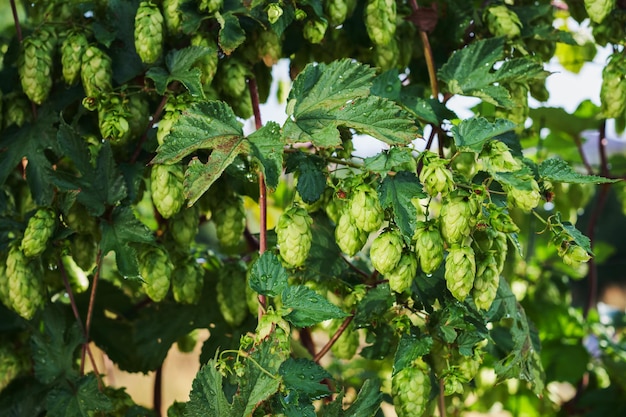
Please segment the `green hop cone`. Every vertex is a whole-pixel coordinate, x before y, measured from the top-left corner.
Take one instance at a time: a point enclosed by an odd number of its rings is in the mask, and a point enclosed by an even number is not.
[[[23,371],[23,361],[16,351],[7,344],[2,343],[0,346],[0,392]]]
[[[279,219],[275,229],[277,237],[277,242],[282,259],[291,267],[297,267],[303,265],[307,258],[312,244],[312,233],[311,231],[312,219],[306,209],[298,206],[292,206],[283,212]]]
[[[603,70],[602,75],[602,82],[600,94],[602,115],[607,118],[614,118],[623,117],[626,111],[626,56],[622,53],[616,53],[611,56],[610,60]]]
[[[131,133],[129,120],[131,116],[126,103],[122,97],[115,95],[111,95],[106,97],[102,97],[98,102],[98,119],[100,132],[103,139],[108,140],[115,144],[125,143],[130,139]]]
[[[236,247],[240,242],[246,226],[246,216],[243,199],[239,196],[234,194],[221,201],[218,206],[213,209],[212,214],[212,219],[215,225],[217,237],[221,248],[228,249]]]
[[[494,237],[493,237],[491,249],[496,261],[498,274],[501,274],[504,269],[504,266],[506,259],[508,251],[507,234],[500,232],[496,232]]]
[[[413,253],[405,251],[396,267],[384,276],[388,279],[389,285],[391,290],[397,293],[402,293],[410,288],[414,278],[415,278],[417,271],[417,258]]]
[[[342,252],[349,256],[353,256],[362,249],[368,239],[369,233],[358,228],[355,224],[349,212],[345,211],[339,218],[335,232],[335,240]]]
[[[163,42],[163,29],[164,19],[159,7],[150,1],[142,1],[139,6],[135,17],[134,38],[135,44],[135,48],[142,62],[146,64],[151,64],[157,61],[162,54]]]
[[[419,260],[421,270],[426,274],[432,274],[437,270],[443,261],[444,257],[444,242],[437,224],[435,220],[426,222],[418,222],[413,239],[415,243],[416,254]]]
[[[323,2],[325,16],[326,16],[331,27],[335,27],[342,24],[346,19],[348,17],[349,7],[348,1],[344,0],[327,0]]]
[[[32,319],[35,314],[45,304],[44,293],[45,291],[42,278],[43,272],[39,259],[33,260],[27,258],[17,245],[12,245],[9,250],[6,262],[6,278],[8,281],[9,297],[10,307],[22,317],[27,320]]]
[[[177,96],[170,96],[164,108],[163,114],[158,124],[156,136],[158,144],[162,145],[166,140],[171,131],[172,127],[179,118],[183,111],[187,109],[194,102],[190,95],[182,94]]]
[[[25,38],[22,43],[22,49],[18,65],[18,70],[22,88],[27,97],[33,102],[40,105],[45,101],[51,90],[53,82],[52,78],[53,60],[54,49],[56,44],[56,35],[49,28],[42,28],[37,32]]]
[[[270,3],[267,8],[266,13],[267,11],[267,17],[270,24],[275,24],[280,18],[283,14],[283,10],[279,3]]]
[[[41,255],[47,247],[48,241],[52,236],[56,227],[57,221],[57,216],[55,211],[50,208],[42,208],[37,210],[33,216],[29,219],[20,247],[26,257],[32,258]]]
[[[260,32],[258,37],[255,41],[256,49],[256,53],[258,54],[258,58],[262,60],[267,67],[271,67],[278,62],[282,55],[282,45],[280,37],[272,30],[266,30]]]
[[[486,9],[484,19],[490,32],[497,37],[504,36],[510,39],[520,36],[522,24],[517,14],[510,9],[505,5],[494,5]]]
[[[61,58],[63,79],[67,85],[74,85],[79,79],[81,67],[82,57],[88,46],[88,41],[84,32],[77,30],[72,30],[64,40],[61,47]]]
[[[199,230],[199,211],[196,205],[188,208],[183,208],[168,221],[168,229],[175,242],[180,246],[184,248],[189,248],[192,243],[194,242]]]
[[[517,233],[520,231],[519,227],[515,224],[509,214],[505,212],[503,208],[494,208],[490,214],[489,221],[495,230],[506,233]]]
[[[70,246],[73,259],[79,267],[85,271],[90,271],[95,266],[98,248],[98,240],[92,234],[78,233],[71,236]]]
[[[370,258],[373,266],[379,273],[385,275],[394,270],[401,260],[403,249],[403,241],[402,236],[398,230],[385,230],[374,239],[370,248]]]
[[[207,12],[208,14],[212,14],[218,11],[222,8],[223,4],[223,0],[200,0],[200,4],[198,5],[198,9],[201,11]]]
[[[538,206],[541,200],[541,195],[539,186],[535,179],[528,175],[522,183],[525,187],[524,189],[515,187],[507,186],[504,187],[507,194],[507,200],[512,206],[517,207],[525,211],[529,211]]]
[[[100,94],[112,91],[112,63],[111,58],[96,46],[88,46],[85,50],[82,58],[80,76],[81,74],[81,81],[87,97],[98,97]]]
[[[209,48],[208,52],[197,60],[194,66],[201,70],[201,83],[206,88],[210,86],[216,74],[219,60],[218,47],[215,40],[200,33],[197,33],[191,37],[191,46],[199,46]]]
[[[5,105],[4,108],[3,118],[4,126],[7,127],[14,125],[20,127],[26,123],[32,121],[32,113],[29,100],[24,94],[15,92],[7,94],[4,98],[5,103],[11,103],[11,105]]]
[[[229,58],[219,65],[217,75],[217,84],[224,94],[232,98],[240,98],[248,93],[248,87],[247,80],[250,75],[250,71],[242,61],[236,58]]]
[[[483,259],[477,262],[476,273],[473,285],[472,296],[477,307],[483,310],[489,310],[496,296],[499,284],[498,264],[496,259],[493,254],[489,254]]]
[[[328,23],[324,20],[316,19],[310,19],[305,22],[303,29],[303,36],[309,43],[314,44],[318,44],[322,42],[326,33],[328,27]]]
[[[446,194],[454,189],[454,182],[452,173],[446,166],[446,161],[440,158],[434,153],[426,150],[422,155],[423,167],[419,175],[419,179],[427,193],[432,196],[435,196],[439,193]]]
[[[445,273],[444,275],[448,289],[457,300],[462,301],[469,295],[473,285],[476,273],[476,268],[475,255],[472,248],[454,244],[448,250],[448,255],[445,262]]]
[[[204,283],[204,269],[198,264],[194,258],[189,258],[177,264],[173,272],[171,279],[172,293],[176,302],[184,304],[197,304],[201,296]]]
[[[152,166],[151,173],[151,181],[150,185],[152,200],[156,208],[163,218],[167,219],[179,212],[184,203],[183,187],[184,175],[183,166],[180,164],[166,165],[156,164]]]
[[[129,134],[134,137],[139,137],[145,133],[150,121],[151,116],[150,114],[149,103],[144,95],[140,94],[134,94],[129,96],[124,109],[125,110],[129,126]]]
[[[180,8],[181,4],[185,1],[181,0],[163,0],[162,4],[163,14],[166,29],[170,35],[176,35],[181,33],[182,29],[182,14]]]
[[[592,258],[585,249],[578,245],[573,242],[565,240],[561,245],[557,246],[557,252],[562,259],[564,263],[571,266],[575,268],[579,267],[581,264],[586,263]]]
[[[382,45],[375,45],[373,51],[373,65],[377,68],[382,72],[395,68],[397,66],[399,54],[399,47],[398,43],[395,38],[392,38],[389,43]]]
[[[522,163],[513,156],[506,144],[498,140],[490,140],[484,147],[479,156],[486,170],[491,173],[502,172],[509,172],[516,171],[522,168]]]
[[[246,276],[246,271],[245,266],[241,263],[225,264],[220,270],[216,289],[218,306],[225,321],[231,326],[236,327],[240,325],[245,319],[248,313],[247,301],[245,296]]]
[[[476,348],[472,356],[458,355],[455,362],[460,375],[464,378],[465,382],[471,381],[478,373],[482,360],[481,350]]]
[[[344,212],[344,208],[347,208],[349,202],[344,198],[339,198],[336,194],[331,198],[329,199],[328,203],[324,206],[324,210],[331,221],[332,221],[337,225],[341,216]]]
[[[3,252],[0,252],[0,302],[7,307],[10,308],[11,304],[9,296],[9,289],[8,280],[6,272],[6,264],[7,254]]]
[[[140,274],[143,280],[143,287],[149,298],[156,302],[163,300],[169,291],[170,285],[170,278],[174,269],[174,266],[171,261],[168,254],[163,248],[157,247],[147,247],[138,255],[139,268]]]
[[[616,0],[584,0],[584,5],[588,15],[593,22],[598,23],[602,23],[615,7]]]
[[[449,195],[444,198],[440,214],[441,232],[444,239],[450,245],[461,242],[465,237],[469,236],[471,231],[473,218],[476,214],[468,197],[457,194],[455,195]]]
[[[365,22],[368,35],[371,41],[376,45],[384,45],[390,43],[395,34],[396,30],[397,9],[395,0],[367,0],[364,13]]]
[[[355,189],[349,203],[349,209],[355,224],[358,228],[367,232],[373,232],[379,229],[384,219],[384,213],[375,189],[368,185],[362,184]]]
[[[391,393],[392,393],[394,407],[398,417],[417,417],[421,416],[426,412],[430,395],[431,387],[430,372],[429,367],[421,358],[412,365],[401,370],[392,377]]]
[[[335,358],[349,360],[353,358],[357,351],[360,343],[359,333],[352,323],[350,323],[331,347],[331,351]],[[332,337],[339,328],[342,322],[336,319],[334,323],[330,328],[329,335]]]

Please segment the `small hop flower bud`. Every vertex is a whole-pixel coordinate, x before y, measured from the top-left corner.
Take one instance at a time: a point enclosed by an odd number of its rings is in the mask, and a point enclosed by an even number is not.
[[[208,14],[212,14],[218,11],[222,8],[223,4],[223,0],[201,0],[199,5],[198,8],[199,10],[207,12]]]
[[[349,209],[355,224],[358,228],[367,232],[373,232],[379,229],[384,219],[384,213],[377,194],[375,190],[370,185],[362,184],[355,189],[352,197],[349,202]]]
[[[169,291],[170,285],[170,278],[174,269],[174,266],[171,261],[167,252],[163,249],[159,247],[148,247],[138,255],[139,268],[140,274],[143,280],[143,287],[149,298],[156,302],[163,300]]]
[[[488,254],[486,257],[478,262],[476,274],[473,285],[472,296],[477,307],[483,310],[489,310],[497,294],[499,283],[498,265],[496,259],[493,254]]]
[[[523,183],[525,187],[524,189],[507,186],[504,187],[507,194],[507,200],[512,206],[517,207],[525,211],[529,211],[538,206],[541,200],[541,195],[538,184],[534,178],[528,176],[526,181]]]
[[[231,326],[236,327],[240,325],[245,319],[248,313],[247,302],[244,296],[246,283],[246,270],[244,265],[240,263],[231,263],[223,266],[220,270],[216,289],[218,306],[225,321]]]
[[[469,236],[471,231],[473,218],[477,213],[473,208],[469,198],[465,196],[456,194],[458,195],[450,195],[444,198],[440,214],[441,230],[443,238],[449,245],[461,242],[465,237]]]
[[[520,36],[522,24],[516,13],[514,12],[505,5],[495,5],[486,9],[484,19],[485,19],[490,32],[496,37],[505,36],[510,39]]]
[[[204,284],[204,271],[201,265],[198,264],[195,259],[190,258],[176,266],[172,274],[171,281],[173,297],[176,302],[186,304],[197,304],[200,298]]]
[[[468,296],[473,286],[476,273],[476,268],[475,255],[473,249],[455,244],[448,250],[448,255],[446,259],[444,275],[448,289],[457,300],[462,301]]]
[[[372,264],[377,271],[382,274],[385,275],[392,271],[398,264],[400,262],[403,250],[403,241],[402,236],[398,230],[387,230],[384,231],[374,239],[370,248],[370,257]]]
[[[233,194],[221,201],[212,211],[212,220],[215,225],[217,237],[221,248],[228,250],[239,245],[242,236],[245,230],[246,222],[246,217],[243,199],[239,195]]]
[[[152,200],[156,208],[163,218],[167,219],[179,212],[183,205],[184,201],[183,187],[184,175],[183,166],[180,164],[168,165],[156,164],[152,166],[151,173],[151,181],[150,185]]]
[[[427,151],[422,155],[423,167],[420,173],[419,179],[427,193],[432,196],[436,196],[440,192],[444,195],[448,193],[454,189],[454,183],[452,173],[446,166],[446,161],[445,161],[432,152]]]
[[[398,417],[412,417],[421,416],[426,412],[431,389],[430,371],[429,367],[421,358],[412,365],[401,370],[392,377],[392,394],[394,407]]]
[[[578,245],[573,242],[565,241],[559,247],[558,245],[557,251],[559,255],[563,260],[564,263],[571,266],[575,268],[579,267],[582,263],[586,263],[592,258],[589,254],[585,249]]]
[[[411,252],[404,252],[399,262],[394,269],[385,275],[389,282],[390,288],[393,291],[400,294],[410,288],[417,271],[417,257]]]
[[[287,264],[293,267],[301,266],[305,261],[308,256],[311,247],[312,239],[311,224],[312,226],[312,219],[306,209],[296,206],[292,206],[283,212],[279,219],[276,227],[277,241],[279,248],[280,255]]]
[[[324,38],[326,31],[328,27],[328,23],[324,20],[310,19],[305,22],[303,30],[303,36],[309,43],[314,44],[319,44]]]
[[[394,36],[396,31],[396,25],[397,9],[395,0],[367,0],[364,13],[366,27],[369,38],[376,45],[384,45],[390,42]]]
[[[522,168],[522,163],[513,156],[505,143],[497,140],[492,140],[487,143],[479,155],[487,171],[491,173],[500,172],[509,172],[516,171]]]
[[[444,257],[444,242],[439,230],[439,228],[435,221],[419,222],[418,221],[413,239],[415,243],[415,248],[422,271],[426,274],[432,274],[437,270],[443,261]]]
[[[280,18],[283,14],[283,10],[279,3],[270,3],[268,7],[267,8],[267,14],[268,20],[270,24],[275,24]]]
[[[9,250],[6,262],[6,278],[8,282],[8,291],[10,307],[22,317],[27,320],[32,319],[37,311],[42,308],[45,302],[44,294],[45,290],[42,279],[43,271],[39,259],[30,259],[26,257],[20,248],[16,245],[12,245]]]
[[[55,230],[57,222],[57,216],[55,211],[50,208],[41,208],[29,219],[20,247],[23,252],[24,256],[31,258],[41,255],[47,247],[48,242]]]
[[[67,85],[73,85],[78,81],[80,74],[82,58],[83,55],[88,46],[87,36],[81,31],[71,31],[64,40],[61,47],[61,53],[62,71],[64,80]]]
[[[362,249],[368,239],[369,233],[358,228],[353,221],[353,220],[349,212],[344,212],[339,218],[335,232],[335,239],[340,249],[348,256],[353,256]]]
[[[142,1],[139,5],[135,18],[134,38],[135,42],[135,48],[142,62],[146,64],[151,64],[157,61],[162,53],[164,19],[159,7],[150,1]]]

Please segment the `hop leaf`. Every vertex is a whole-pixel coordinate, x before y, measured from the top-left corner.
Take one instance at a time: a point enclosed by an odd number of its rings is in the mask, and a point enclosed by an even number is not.
[[[473,286],[476,273],[476,268],[475,255],[473,249],[469,247],[465,247],[455,244],[450,247],[446,261],[444,275],[448,289],[457,300],[462,301],[468,296]]]
[[[396,268],[402,257],[403,245],[403,241],[402,236],[398,230],[386,230],[376,237],[372,243],[370,250],[370,258],[373,266],[381,274],[386,275]]]
[[[147,247],[144,251],[140,253],[138,258],[140,274],[143,280],[143,287],[147,294],[153,301],[158,302],[164,299],[169,290],[170,284],[170,279],[174,267],[167,252],[163,249],[159,247]]]
[[[135,25],[134,32],[135,48],[141,60],[146,64],[151,64],[157,61],[162,54],[163,34],[163,28],[164,18],[159,8],[150,1],[142,1],[139,6],[135,18]]]
[[[431,384],[428,365],[420,359],[411,366],[402,369],[392,377],[392,394],[394,407],[398,417],[417,417],[421,416],[426,412],[431,389]]]
[[[355,225],[360,229],[367,232],[372,232],[378,230],[384,219],[384,213],[377,194],[375,190],[370,185],[362,184],[356,188],[349,202],[349,209]]]
[[[56,227],[57,219],[56,212],[50,208],[43,208],[36,211],[34,215],[29,220],[20,247],[23,252],[24,256],[31,258],[41,255],[47,247],[47,243],[52,236]]]
[[[156,164],[152,166],[151,173],[151,181],[150,186],[151,190],[152,200],[157,210],[166,219],[171,217],[178,212],[179,212],[184,202],[184,190],[183,185],[184,175],[182,165],[180,164],[166,165]]]
[[[277,241],[281,257],[285,260],[286,263],[293,267],[301,266],[305,261],[308,256],[311,247],[312,239],[311,227],[312,219],[308,213],[304,208],[296,206],[292,206],[283,213],[280,218],[276,227]]]

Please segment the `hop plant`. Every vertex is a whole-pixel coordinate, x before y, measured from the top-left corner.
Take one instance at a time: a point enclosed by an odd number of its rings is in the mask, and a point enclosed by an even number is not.
[[[439,193],[446,194],[453,190],[454,184],[452,173],[446,166],[446,161],[438,157],[438,155],[429,151],[422,152],[423,167],[420,173],[419,178],[420,182],[424,185],[424,188],[429,195],[435,196]]]
[[[150,185],[152,200],[156,208],[163,218],[167,219],[179,212],[184,202],[183,187],[184,175],[183,166],[179,164],[170,165],[154,164],[151,170],[151,180]]]
[[[81,81],[87,97],[98,97],[100,94],[112,91],[112,63],[111,58],[96,46],[91,45],[86,48],[82,58],[80,76],[81,74]]]
[[[519,227],[515,224],[509,214],[503,208],[497,207],[493,207],[490,212],[489,221],[495,230],[506,233],[517,233],[520,231]]]
[[[323,3],[324,8],[324,12],[330,26],[335,27],[342,24],[348,16],[349,9],[349,5],[347,0],[328,0]]]
[[[507,200],[512,206],[517,207],[525,211],[529,211],[538,206],[541,200],[541,195],[538,183],[536,181],[532,176],[525,176],[522,182],[524,188],[515,187],[506,185],[503,187],[507,193]]]
[[[476,273],[476,268],[475,255],[472,248],[454,244],[448,250],[448,255],[445,262],[445,273],[444,275],[448,289],[457,300],[462,301],[469,295],[472,289]]]
[[[172,291],[175,302],[186,304],[197,304],[201,296],[204,283],[204,271],[201,265],[198,264],[194,258],[189,258],[182,262],[178,262],[172,274],[171,281]]]
[[[72,30],[65,38],[61,47],[61,52],[62,72],[64,80],[67,85],[74,85],[79,79],[81,68],[82,57],[89,44],[86,36],[84,32],[77,30]]]
[[[587,251],[576,243],[568,233],[562,232],[554,237],[552,241],[556,246],[558,255],[562,258],[564,263],[575,268],[579,267],[580,265],[589,261],[591,257]]]
[[[385,230],[374,239],[370,248],[370,258],[373,266],[381,274],[386,275],[395,269],[401,260],[403,249],[403,241],[402,236],[398,230],[392,230]]]
[[[602,74],[602,82],[600,94],[602,115],[607,118],[614,118],[623,117],[626,111],[626,56],[622,53],[614,53],[611,57],[608,63],[604,68]],[[602,3],[602,0],[597,3]]]
[[[19,75],[23,91],[30,100],[40,106],[47,98],[51,90],[53,82],[52,77],[53,56],[56,43],[56,36],[52,30],[48,28],[41,28],[40,30],[25,38],[22,43],[22,49],[18,66]]]
[[[435,220],[425,222],[417,222],[416,229],[413,239],[415,243],[415,248],[416,254],[419,260],[421,270],[426,274],[432,274],[437,270],[443,261],[444,257],[444,242],[438,226]]]
[[[509,172],[516,171],[522,168],[521,162],[514,157],[506,144],[498,140],[490,140],[484,147],[479,156],[486,170],[491,173],[502,172]]]
[[[520,36],[522,24],[517,14],[510,9],[505,5],[494,5],[486,9],[484,18],[486,21],[489,31],[496,37],[505,36],[511,39]]]
[[[497,293],[499,282],[498,264],[496,259],[493,254],[487,254],[484,258],[478,261],[476,269],[476,274],[473,285],[472,296],[477,307],[483,310],[488,310],[495,299]]]
[[[30,258],[39,256],[45,251],[49,240],[52,236],[56,227],[57,221],[57,216],[55,211],[50,208],[39,208],[29,220],[21,243],[20,248],[25,256]]]
[[[225,321],[230,325],[234,327],[239,326],[245,319],[248,313],[247,301],[245,296],[246,276],[246,270],[244,265],[240,263],[225,264],[220,270],[216,289],[217,293],[217,300],[220,311]]]
[[[247,94],[247,79],[250,75],[250,72],[243,62],[236,58],[229,58],[220,64],[217,75],[218,80],[218,85],[223,93],[232,98],[239,98]]]
[[[396,0],[367,0],[364,13],[365,22],[368,35],[371,41],[376,45],[384,45],[390,43],[395,34],[397,13]]]
[[[201,33],[196,33],[191,39],[191,45],[209,48],[209,51],[197,60],[194,66],[201,70],[201,82],[205,89],[211,85],[217,71],[219,59],[217,43],[212,38],[205,36]]]
[[[465,237],[469,236],[471,231],[473,218],[477,212],[472,205],[470,199],[466,196],[459,194],[454,195],[449,195],[444,198],[440,214],[441,232],[443,237],[449,245],[461,242]]]
[[[277,243],[279,248],[280,255],[287,264],[292,267],[297,267],[303,265],[308,255],[311,247],[312,239],[311,224],[312,226],[312,219],[306,209],[294,205],[284,211],[280,217],[276,226]]]
[[[98,100],[98,119],[100,132],[103,139],[108,140],[115,144],[126,143],[131,136],[130,123],[131,115],[123,98],[117,95],[109,95]]]
[[[174,269],[174,266],[171,261],[168,254],[163,248],[157,247],[147,247],[138,255],[139,268],[140,274],[143,280],[143,287],[149,298],[156,302],[163,300],[169,291],[170,285],[170,278]]]
[[[402,369],[392,377],[392,394],[394,407],[398,417],[417,417],[421,416],[426,412],[431,389],[430,372],[429,366],[420,358],[410,366]]]
[[[322,42],[326,33],[328,26],[327,21],[318,19],[308,19],[305,23],[303,29],[303,35],[306,40],[312,44],[318,44]]]
[[[216,233],[220,246],[225,249],[233,248],[238,245],[245,229],[246,221],[245,210],[243,200],[240,196],[233,194],[220,202],[212,211],[212,219],[216,228]]]
[[[159,7],[150,1],[142,1],[139,5],[135,18],[134,36],[135,48],[142,62],[146,64],[152,64],[158,60],[162,53],[163,41],[163,29],[164,19]]]
[[[355,224],[349,212],[344,211],[339,218],[335,232],[335,240],[342,252],[349,256],[353,256],[363,248],[368,238],[369,233],[358,228]]]
[[[405,251],[402,255],[401,259],[394,269],[384,276],[388,279],[389,285],[391,290],[397,293],[401,293],[409,289],[417,272],[417,258],[413,253]]]
[[[611,12],[615,6],[615,0],[585,0],[584,3],[585,8],[591,20],[596,23],[602,23],[605,19]]]
[[[43,273],[39,259],[34,260],[28,259],[17,245],[12,245],[9,250],[6,262],[6,278],[8,281],[9,297],[10,307],[22,317],[27,320],[32,319],[35,314],[45,303],[44,295],[45,291],[42,279]]]
[[[199,229],[199,211],[196,205],[191,207],[182,209],[169,220],[168,229],[172,237],[177,244],[184,248],[188,248],[194,241]]]
[[[280,37],[272,30],[266,30],[260,32],[258,37],[254,43],[256,46],[256,51],[258,58],[262,60],[267,67],[271,67],[278,62],[282,55],[282,45]]]
[[[182,15],[180,9],[181,4],[184,1],[178,0],[163,0],[162,7],[165,26],[169,34],[174,35],[180,34],[182,30]]]
[[[379,229],[384,219],[384,213],[377,194],[375,190],[370,186],[366,184],[362,184],[356,187],[349,202],[349,209],[355,224],[358,228],[367,232],[372,232]]]

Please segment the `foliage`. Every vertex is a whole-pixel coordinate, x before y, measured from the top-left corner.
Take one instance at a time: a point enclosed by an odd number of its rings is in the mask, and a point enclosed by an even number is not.
[[[622,1],[462,1],[344,0],[276,1],[200,0],[10,1],[0,6],[0,415],[97,416],[162,415],[160,379],[155,379],[153,410],[137,405],[124,390],[108,386],[95,361],[93,343],[124,371],[160,373],[172,344],[187,352],[197,330],[208,330],[189,400],[169,407],[167,416],[381,416],[384,402],[401,416],[489,412],[497,404],[515,416],[623,416],[626,405],[624,310],[607,316],[597,297],[621,278],[626,192],[621,181],[626,172],[624,155],[608,153],[605,137],[610,126],[623,133],[626,122],[626,4]],[[573,73],[593,59],[599,46],[609,47],[611,57],[603,69],[599,105],[584,101],[574,112],[545,106],[547,64],[554,56]],[[261,103],[271,101],[276,85],[285,110],[284,123],[261,121]],[[478,102],[470,117],[459,118],[450,99],[464,95]],[[584,142],[588,131],[599,132],[597,163]],[[554,390],[566,384],[577,392],[565,402]],[[378,151],[363,159],[356,143],[366,143]],[[589,28],[594,37],[585,39],[573,23]],[[281,80],[277,69],[288,65],[290,81]]]

